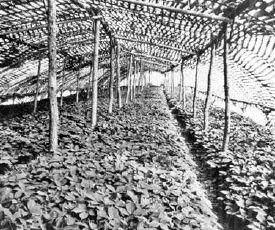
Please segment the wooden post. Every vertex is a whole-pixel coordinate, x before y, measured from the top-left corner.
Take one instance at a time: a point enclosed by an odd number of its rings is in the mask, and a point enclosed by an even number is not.
[[[109,90],[109,102],[108,113],[111,114],[113,110],[113,106],[114,94],[113,90],[114,78],[114,70],[115,72],[114,63],[114,48],[111,41],[110,42],[110,73]]]
[[[170,96],[172,99],[172,77],[170,71],[169,74],[171,76],[168,76],[170,88]]]
[[[38,94],[39,96],[39,83],[40,79],[41,65],[41,55],[40,55],[38,63],[37,78],[36,87],[36,91],[34,101],[34,107],[33,112],[34,114],[37,112]]]
[[[224,50],[223,54],[224,64],[224,85],[225,103],[225,123],[224,132],[223,147],[223,151],[225,152],[229,151],[228,150],[230,135],[230,123],[231,119],[230,114],[230,87],[228,78],[227,61],[227,24],[225,25],[224,42]]]
[[[99,48],[100,30],[100,20],[99,18],[95,18],[94,21],[94,32],[95,30],[94,39],[94,48],[93,63],[93,67],[92,86],[92,127],[93,129],[96,125],[97,121],[97,111],[98,93],[98,81],[97,77],[98,73],[98,66]]]
[[[66,67],[67,57],[65,57],[63,69],[62,78],[61,88],[60,95],[61,99],[60,97],[60,107],[64,106],[63,105],[63,97],[64,87],[65,75],[65,71]]]
[[[117,99],[119,110],[122,106],[121,91],[120,84],[120,80],[121,82],[120,77],[120,45],[121,44],[117,43],[117,60],[116,58],[117,64],[117,70],[116,68],[117,72]]]
[[[182,81],[183,75],[181,70],[180,75],[180,82],[178,86],[179,86],[179,95],[178,99],[179,97],[179,102],[183,101],[182,100],[182,90],[183,92],[182,85]]]
[[[193,118],[196,118],[196,104],[198,89],[198,66],[200,57],[198,55],[197,58],[196,66],[195,75],[195,84],[194,89],[193,104]]]
[[[144,65],[145,64],[141,63],[141,91],[143,91],[145,82],[144,79]]]
[[[91,89],[91,79],[93,71],[93,66],[91,62],[90,67],[90,71],[88,81],[87,97],[87,99],[90,99],[90,97],[91,91],[90,93]]]
[[[211,48],[210,57],[210,61],[208,74],[207,87],[207,93],[205,101],[204,116],[204,130],[207,131],[209,124],[209,111],[211,102],[212,92],[212,79],[211,81],[212,68],[214,52],[214,47],[212,44]]]
[[[149,80],[148,84],[152,83],[151,82],[151,66],[149,69],[149,74],[148,78],[149,76]]]
[[[77,75],[76,84],[77,84],[76,87],[76,103],[80,102],[79,101],[79,85],[80,71],[80,67],[79,67]]]
[[[48,0],[48,8],[49,6],[48,13],[48,45],[49,67],[49,75],[48,91],[50,114],[50,124],[49,128],[50,132],[49,139],[49,147],[50,151],[55,152],[57,151],[58,147],[58,123],[59,117],[58,113],[57,94],[57,90],[56,75],[57,67],[56,44],[57,29],[56,18],[56,1],[54,0]]]
[[[132,67],[133,63],[133,59],[129,59],[131,60],[131,70],[130,75],[131,73],[130,78],[130,101],[133,101],[134,96],[133,85],[133,79],[134,79]]]
[[[134,63],[134,67],[133,82],[133,100],[135,100],[136,96],[136,86],[137,72],[137,62],[135,59]]]
[[[186,103],[185,86],[185,82],[184,73],[184,64],[182,60],[181,67],[181,85],[182,93],[181,91],[182,97],[181,95],[182,100],[181,103],[182,101],[182,105],[183,109],[185,109]]]
[[[174,69],[172,69],[171,74],[171,84],[172,90],[171,88],[172,94],[171,92],[172,98],[175,98],[175,84],[174,73]]]
[[[129,99],[131,95],[131,73],[132,69],[131,71],[132,67],[132,54],[130,57],[128,70],[127,85],[127,91],[126,100],[126,104],[129,103]]]

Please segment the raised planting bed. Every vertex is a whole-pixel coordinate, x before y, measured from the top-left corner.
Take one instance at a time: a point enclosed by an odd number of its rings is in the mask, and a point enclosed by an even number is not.
[[[231,113],[232,122],[229,151],[225,153],[221,151],[223,135],[224,119],[224,110],[220,108],[212,108],[210,112],[210,121],[209,130],[206,132],[202,130],[203,124],[203,111],[204,101],[198,99],[198,116],[194,120],[191,115],[192,110],[191,95],[188,95],[189,98],[185,112],[176,100],[169,100],[169,103],[176,113],[182,113],[179,119],[185,126],[187,135],[198,150],[194,152],[196,156],[208,170],[216,187],[217,198],[220,202],[220,211],[224,217],[224,226],[231,230],[251,229],[254,230],[275,230],[275,224],[275,143],[274,138],[268,129],[255,123],[252,120],[235,113]]]
[[[197,179],[195,171],[196,166],[188,154],[182,147],[183,143],[174,125],[163,94],[160,89],[146,89],[143,96],[130,105],[125,106],[119,112],[116,108],[113,114],[107,114],[107,100],[102,97],[99,106],[99,124],[93,132],[90,128],[89,121],[86,117],[85,101],[74,107],[68,105],[61,111],[62,121],[60,136],[61,153],[54,155],[39,155],[23,167],[15,167],[1,177],[0,229],[107,229],[145,229],[149,230],[185,229],[212,230],[221,229],[212,210],[211,204]],[[20,128],[22,136],[30,140],[28,136],[38,131],[28,128],[33,118],[27,116],[25,121],[20,124],[26,128]],[[43,113],[39,113],[35,119],[43,123]],[[12,122],[8,127],[12,130]]]

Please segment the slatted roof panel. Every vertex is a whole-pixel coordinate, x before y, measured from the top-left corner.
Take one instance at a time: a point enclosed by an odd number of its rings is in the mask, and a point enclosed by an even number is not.
[[[216,44],[217,66],[217,71],[222,68],[222,40],[225,24],[228,23],[229,60],[230,70],[237,72],[234,75],[235,83],[247,88],[248,99],[264,105],[268,100],[275,105],[274,90],[274,78],[275,41],[274,37],[275,21],[275,0],[101,0],[57,0],[57,14],[58,34],[57,38],[58,56],[58,75],[59,83],[62,76],[65,56],[67,60],[66,72],[74,72],[79,66],[86,70],[91,63],[93,50],[93,16],[97,14],[102,16],[102,29],[100,35],[100,62],[104,63],[109,57],[110,41],[121,44],[122,52],[125,57],[122,62],[122,68],[127,69],[127,57],[132,54],[137,60],[142,61],[145,69],[164,71],[171,70],[171,67],[180,65],[182,58],[185,65],[194,67],[197,55],[201,55],[201,62],[207,65],[211,45]],[[47,72],[47,13],[47,0],[0,0],[0,91],[1,95],[19,92],[32,92],[35,88],[35,79],[38,59],[43,58],[42,71],[42,77],[45,83],[42,88],[46,90]],[[70,77],[66,75],[66,81],[70,84],[74,84]]]

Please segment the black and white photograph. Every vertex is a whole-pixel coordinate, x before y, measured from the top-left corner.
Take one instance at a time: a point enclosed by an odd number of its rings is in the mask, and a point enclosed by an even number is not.
[[[275,230],[275,0],[0,0],[0,230]]]

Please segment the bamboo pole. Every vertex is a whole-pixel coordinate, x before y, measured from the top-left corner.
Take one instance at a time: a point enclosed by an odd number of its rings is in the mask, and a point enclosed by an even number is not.
[[[198,55],[197,57],[196,65],[195,76],[195,85],[194,89],[193,104],[193,118],[196,118],[196,104],[198,89],[198,69],[199,59],[200,59]]]
[[[41,65],[41,55],[40,55],[38,63],[37,78],[36,87],[36,91],[34,101],[34,107],[33,112],[34,114],[37,112],[38,94],[39,96],[39,83],[40,79]]]
[[[224,64],[224,85],[225,103],[225,121],[224,132],[223,147],[223,151],[225,152],[229,151],[228,150],[230,135],[230,124],[231,120],[230,113],[230,88],[228,76],[227,61],[227,51],[228,53],[227,46],[227,24],[225,25],[224,42],[224,50],[223,54]]]
[[[130,57],[128,70],[127,85],[127,89],[126,102],[125,102],[126,104],[129,103],[129,99],[131,95],[131,73],[132,69],[131,71],[132,67],[132,54]]]
[[[76,103],[79,103],[79,85],[80,71],[80,67],[78,70],[76,82],[77,83],[76,88]]]
[[[60,107],[64,106],[63,105],[63,97],[64,87],[65,75],[65,71],[66,67],[67,57],[65,57],[63,69],[62,78],[61,86],[60,97],[61,97],[60,100]]]
[[[121,82],[120,77],[120,45],[118,42],[117,46],[117,50],[116,48],[117,54],[117,60],[116,58],[117,70],[116,68],[117,72],[117,100],[119,109],[122,108],[121,90],[120,85],[120,80]]]
[[[49,80],[48,87],[50,114],[50,124],[49,147],[50,151],[55,152],[57,151],[58,147],[58,120],[59,120],[57,100],[57,88],[56,77],[57,67],[56,44],[57,29],[56,18],[56,1],[54,0],[48,0],[48,8],[49,6],[48,13],[48,47],[49,53],[48,51],[49,61]]]
[[[207,93],[205,101],[204,116],[204,130],[207,131],[209,124],[209,111],[211,102],[212,94],[212,81],[211,77],[212,71],[213,60],[214,52],[214,47],[212,44],[211,48],[210,57],[210,61],[208,74],[207,87]]]
[[[108,113],[111,114],[113,110],[113,106],[114,94],[113,90],[114,78],[114,73],[115,69],[114,64],[114,48],[112,44],[110,44],[110,73],[109,90],[109,102]],[[111,41],[110,43],[112,43]]]
[[[94,39],[94,48],[93,63],[93,67],[92,86],[92,127],[93,129],[96,125],[97,121],[97,112],[98,94],[98,81],[97,77],[98,73],[98,64],[99,52],[100,26],[100,20],[99,18],[95,18],[94,21],[94,32],[95,30]]]
[[[182,95],[182,106],[185,111],[186,102],[185,87],[185,80],[184,73],[183,62],[182,60],[181,69],[181,78],[182,82],[181,80]]]
[[[93,67],[91,62],[90,69],[90,71],[88,81],[87,95],[87,99],[90,99],[91,89],[91,79],[93,71]]]

